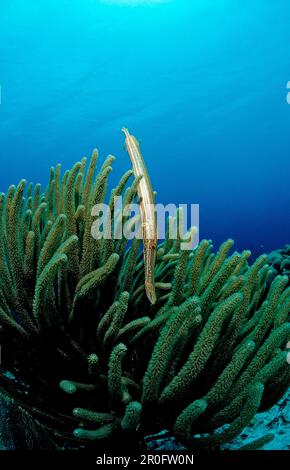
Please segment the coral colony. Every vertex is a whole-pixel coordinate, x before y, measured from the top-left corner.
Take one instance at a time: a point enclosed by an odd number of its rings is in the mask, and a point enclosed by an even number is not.
[[[89,163],[84,159],[62,175],[60,165],[51,169],[48,187],[43,193],[39,184],[27,184],[24,180],[0,196],[1,251],[0,260],[0,310],[2,357],[0,387],[7,400],[32,417],[60,449],[67,441],[73,446],[98,446],[106,442],[129,441],[132,448],[144,445],[145,437],[165,431],[186,448],[217,448],[241,433],[258,411],[268,409],[282,397],[290,384],[290,367],[286,360],[289,351],[286,346],[290,338],[290,289],[287,276],[278,275],[270,282],[271,270],[264,255],[249,264],[250,251],[229,254],[234,242],[228,239],[215,254],[211,241],[204,240],[193,250],[181,250],[181,237],[172,240],[168,235],[157,247],[155,273],[156,303],[152,306],[145,295],[144,262],[140,239],[94,239],[90,233],[93,223],[92,208],[106,200],[108,179],[114,158],[110,156],[96,173],[97,154],[95,150]],[[135,200],[139,180],[132,180],[132,171],[127,171],[107,200],[113,211],[114,197],[121,195],[124,206]],[[272,438],[268,433],[246,447],[259,448]],[[179,226],[183,218],[180,211],[177,216]]]

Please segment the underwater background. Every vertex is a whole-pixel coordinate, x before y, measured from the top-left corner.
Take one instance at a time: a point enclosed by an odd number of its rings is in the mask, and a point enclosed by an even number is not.
[[[289,186],[290,164],[290,106],[287,102],[287,83],[290,79],[289,26],[290,4],[285,0],[173,0],[169,1],[29,0],[0,0],[0,72],[1,94],[0,119],[0,191],[6,191],[10,183],[17,183],[21,178],[45,184],[50,166],[61,162],[66,169],[96,146],[104,158],[110,152],[117,157],[111,181],[113,186],[130,163],[124,149],[124,139],[120,131],[124,124],[140,140],[153,185],[158,192],[158,203],[200,203],[200,238],[212,238],[216,246],[230,236],[235,239],[237,249],[249,248],[256,254],[278,248],[290,241],[290,195]]]

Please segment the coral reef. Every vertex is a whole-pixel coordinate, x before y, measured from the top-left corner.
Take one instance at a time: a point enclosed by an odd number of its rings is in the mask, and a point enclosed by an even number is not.
[[[221,450],[254,450],[257,448],[265,450],[290,450],[289,440],[290,428],[290,391],[288,391],[282,399],[278,403],[268,410],[257,414],[249,424],[243,429],[242,433],[229,443],[226,443],[221,446]],[[159,434],[158,438],[149,436],[146,438],[147,446],[150,451],[180,451],[185,450],[183,446],[176,442],[173,436],[168,433],[164,432]]]
[[[57,450],[56,444],[44,427],[25,410],[19,406],[6,396],[0,395],[0,450],[37,450],[41,449],[52,450]]]
[[[261,436],[269,435],[273,438],[267,442],[264,442],[263,446],[263,450],[289,450],[290,448],[289,442],[290,424],[290,393],[289,392],[274,406],[271,409],[261,413],[258,413],[249,426],[244,429],[241,435],[236,438],[232,443],[228,443],[223,446],[223,449],[235,450],[236,449],[242,448],[246,450],[251,450],[252,446],[252,441],[256,441]]]
[[[113,157],[109,156],[96,175],[97,152],[95,150],[88,165],[85,158],[62,176],[60,164],[51,170],[48,188],[42,193],[40,185],[27,185],[24,180],[0,196],[0,220],[1,242],[0,265],[0,336],[2,348],[1,390],[36,418],[61,448],[66,441],[73,445],[99,445],[104,442],[129,442],[132,448],[144,445],[144,437],[166,430],[187,448],[214,448],[230,441],[242,431],[259,410],[266,410],[276,403],[288,389],[290,377],[286,345],[290,338],[289,310],[290,298],[287,276],[277,276],[267,290],[270,269],[263,255],[249,266],[250,251],[228,255],[234,243],[228,239],[215,254],[212,243],[204,239],[193,252],[180,250],[181,238],[172,241],[168,236],[158,247],[155,273],[157,301],[153,307],[147,300],[144,285],[144,263],[139,240],[134,239],[129,246],[126,238],[95,240],[90,233],[93,223],[92,206],[105,201]],[[135,199],[138,179],[129,184],[132,172],[128,170],[110,196],[107,204],[114,209],[114,196],[123,194],[123,205]],[[180,225],[183,215],[179,213],[177,218]],[[105,219],[105,227],[112,222]]]
[[[290,245],[286,245],[283,248],[276,250],[273,251],[267,255],[267,262],[273,269],[272,279],[275,275],[279,274],[283,275],[287,275],[289,279],[289,285],[290,283]]]

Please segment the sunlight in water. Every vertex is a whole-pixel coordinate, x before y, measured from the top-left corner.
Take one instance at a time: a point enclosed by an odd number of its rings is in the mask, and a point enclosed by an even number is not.
[[[101,0],[102,3],[120,5],[132,6],[145,5],[149,5],[158,4],[167,3],[171,0]]]

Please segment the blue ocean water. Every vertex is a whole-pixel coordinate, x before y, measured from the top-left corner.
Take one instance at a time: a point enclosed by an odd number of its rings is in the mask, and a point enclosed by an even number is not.
[[[130,164],[120,129],[124,124],[139,138],[154,187],[158,192],[158,203],[200,203],[200,236],[212,239],[217,245],[229,237],[235,238],[237,249],[251,248],[255,253],[273,250],[290,241],[290,106],[287,102],[287,83],[290,79],[289,28],[290,3],[284,0],[198,0],[145,1],[131,0],[0,0],[0,72],[1,94],[0,119],[0,191],[6,191],[8,185],[24,177],[30,181],[46,183],[49,167],[59,162],[66,168],[97,147],[104,158],[109,152],[116,155],[112,185]]]

